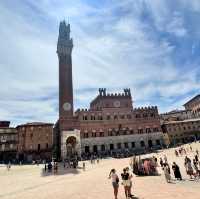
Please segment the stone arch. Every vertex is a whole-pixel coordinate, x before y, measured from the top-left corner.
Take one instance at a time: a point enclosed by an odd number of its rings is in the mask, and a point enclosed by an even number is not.
[[[153,147],[153,143],[151,139],[149,139],[148,142],[148,147],[151,148]]]

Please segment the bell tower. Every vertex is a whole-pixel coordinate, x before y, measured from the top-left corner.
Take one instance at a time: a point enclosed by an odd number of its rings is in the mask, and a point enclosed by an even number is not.
[[[61,21],[60,24],[59,29],[59,33],[57,45],[57,52],[59,63],[59,118],[62,119],[67,119],[73,117],[73,90],[72,69],[72,55],[73,41],[71,37],[70,39],[70,24],[66,25],[65,21]]]

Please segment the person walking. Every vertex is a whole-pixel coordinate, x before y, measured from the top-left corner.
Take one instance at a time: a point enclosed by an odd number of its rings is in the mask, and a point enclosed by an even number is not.
[[[179,167],[175,162],[173,162],[172,169],[174,171],[174,175],[177,180],[182,180],[182,178]]]
[[[114,192],[114,195],[115,199],[117,199],[118,194],[119,182],[119,178],[117,174],[115,169],[112,169],[110,172],[109,177],[107,178],[112,179],[112,184]]]
[[[131,197],[130,192],[130,185],[131,187],[129,177],[129,173],[127,173],[127,169],[125,168],[124,167],[123,172],[121,175],[123,181],[122,185],[123,183],[126,198],[129,199]]]
[[[169,164],[164,163],[163,168],[164,173],[167,184],[168,183],[172,182],[171,181],[170,169],[168,165]]]
[[[83,162],[83,171],[85,171],[85,162]]]
[[[168,161],[168,160],[166,155],[164,155],[164,160],[167,165]]]
[[[190,177],[191,180],[193,175],[194,177],[194,174],[192,166],[191,161],[188,161],[186,164],[186,172]]]
[[[160,166],[163,167],[163,161],[161,157],[160,160]]]
[[[131,193],[132,183],[132,179],[133,175],[129,172],[129,166],[128,168],[127,166],[126,171],[129,175],[130,186],[129,188],[130,190],[129,191],[130,195],[129,193],[130,197],[131,197],[135,196]]]

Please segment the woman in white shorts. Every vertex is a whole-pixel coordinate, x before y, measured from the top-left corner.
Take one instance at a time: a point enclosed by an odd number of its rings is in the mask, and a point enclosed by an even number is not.
[[[116,175],[116,170],[114,169],[113,168],[110,172],[109,176],[109,180],[111,178],[112,179],[112,183],[114,191],[114,195],[115,199],[117,199],[119,184],[119,179],[117,173]]]
[[[128,174],[126,167],[125,169],[124,167],[123,172],[121,175],[123,181],[122,185],[123,183],[126,198],[132,197],[131,196],[130,192],[131,182],[129,178],[129,172]]]

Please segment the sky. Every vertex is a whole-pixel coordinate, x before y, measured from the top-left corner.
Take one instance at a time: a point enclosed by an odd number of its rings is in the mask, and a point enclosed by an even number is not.
[[[98,93],[98,88],[107,88],[107,92],[122,92],[124,88],[131,88],[134,107],[157,105],[160,113],[183,108],[183,104],[199,93],[200,83],[200,40],[200,27],[199,23],[200,15],[200,0],[194,0],[104,0],[37,0],[1,0],[0,5],[0,83],[0,120],[10,120],[13,126],[24,123],[38,121],[55,123],[58,118],[58,60],[56,51],[59,23],[64,19],[71,24],[71,36],[74,42],[74,46],[72,54],[73,68],[74,100],[75,108],[88,108],[90,102]]]

